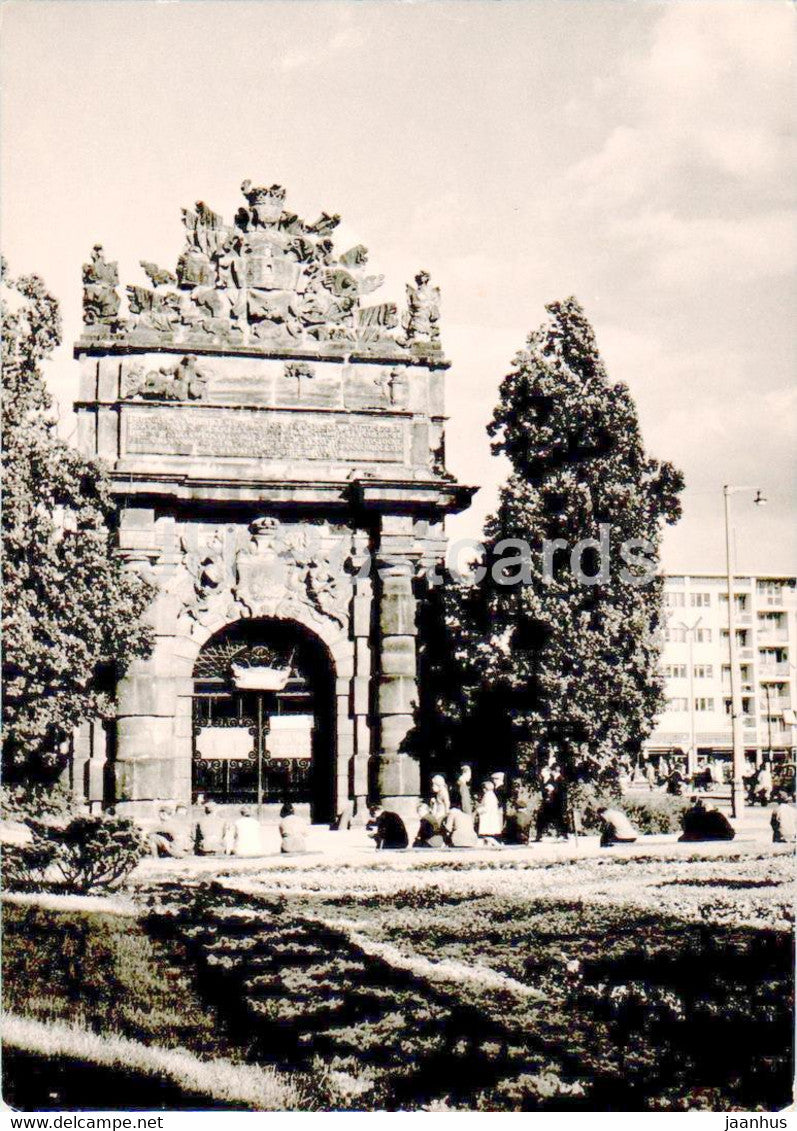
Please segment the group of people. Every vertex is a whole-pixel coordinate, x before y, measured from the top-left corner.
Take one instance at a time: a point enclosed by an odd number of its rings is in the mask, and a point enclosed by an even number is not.
[[[471,765],[462,764],[454,784],[450,788],[444,775],[438,773],[431,778],[429,795],[417,805],[418,829],[411,843],[406,824],[400,815],[372,805],[367,831],[379,848],[469,848],[488,845],[529,843],[533,831],[538,841],[552,828],[555,835],[568,838],[569,828],[565,777],[555,760],[551,759],[541,772],[541,799],[535,797],[528,787],[518,781],[508,788],[505,771],[495,771],[475,788]]]
[[[213,856],[256,857],[264,855],[262,827],[249,806],[242,806],[236,816],[230,819],[221,814],[213,801],[206,801],[198,818],[192,819],[185,804],[179,803],[175,806],[164,805],[160,808],[156,823],[149,835],[150,850],[154,856],[178,858],[194,855],[201,856]],[[279,828],[281,853],[294,855],[306,852],[306,827],[289,801],[281,807]]]
[[[498,771],[483,781],[479,789],[474,790],[471,765],[463,764],[452,789],[442,774],[435,774],[431,779],[429,796],[417,805],[418,828],[411,847],[440,848],[444,847],[467,848],[496,842],[503,832],[506,816],[506,798],[505,773]],[[379,849],[410,847],[410,836],[405,823],[398,814],[376,805],[370,808],[370,818],[366,830]]]

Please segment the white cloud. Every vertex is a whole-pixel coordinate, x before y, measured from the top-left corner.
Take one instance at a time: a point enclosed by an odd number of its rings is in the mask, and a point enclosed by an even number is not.
[[[795,224],[793,212],[779,210],[741,219],[706,217],[687,219],[668,211],[641,212],[627,219],[618,219],[613,222],[613,231],[627,241],[640,247],[647,247],[652,275],[660,283],[679,288],[700,286],[713,280],[725,281],[729,276],[736,284],[790,274],[793,266]]]

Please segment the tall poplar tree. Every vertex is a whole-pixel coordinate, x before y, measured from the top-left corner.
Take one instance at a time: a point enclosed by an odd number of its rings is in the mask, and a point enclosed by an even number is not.
[[[114,509],[106,470],[57,437],[51,402],[40,368],[61,340],[59,306],[36,275],[9,280],[3,263],[3,452],[3,770],[6,781],[47,779],[62,766],[71,730],[82,720],[110,711],[111,674],[122,672],[132,658],[148,652],[151,632],[140,619],[154,592],[139,576],[125,572],[113,548]]]
[[[650,459],[644,449],[635,406],[627,386],[610,382],[585,313],[574,297],[547,306],[549,320],[530,336],[500,388],[500,400],[489,428],[494,452],[510,459],[511,473],[500,494],[500,505],[486,526],[487,575],[464,605],[475,673],[473,697],[483,733],[510,743],[519,768],[538,762],[552,750],[572,773],[589,776],[614,755],[638,753],[662,704],[663,685],[658,666],[663,582],[656,575],[663,524],[678,521],[683,477],[672,465]],[[519,552],[505,539],[524,539],[531,553]]]

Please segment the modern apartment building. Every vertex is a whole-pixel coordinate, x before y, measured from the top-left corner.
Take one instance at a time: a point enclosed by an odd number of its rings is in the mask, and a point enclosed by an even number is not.
[[[667,705],[645,747],[649,752],[688,751],[694,744],[698,761],[709,755],[730,759],[732,750],[731,697],[728,630],[727,580],[723,574],[665,576],[666,621],[662,661],[666,683]],[[779,758],[791,757],[797,742],[797,577],[761,575],[735,578],[736,628],[742,685],[744,741],[747,759],[756,761],[769,749]]]

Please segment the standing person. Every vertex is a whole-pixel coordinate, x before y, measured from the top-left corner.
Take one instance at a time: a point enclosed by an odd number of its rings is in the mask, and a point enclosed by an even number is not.
[[[536,816],[536,842],[541,841],[543,835],[552,825],[557,836],[568,839],[566,792],[564,779],[558,766],[553,766],[542,786],[542,796],[541,803]]]
[[[473,799],[471,790],[472,776],[472,771],[470,765],[462,763],[456,783],[454,794],[454,798],[458,805],[458,808],[464,813],[472,816],[474,811]]]
[[[517,845],[528,843],[531,829],[534,824],[536,813],[538,807],[528,787],[520,781],[515,781],[512,786],[510,799],[507,808],[504,830],[504,842]]]
[[[756,801],[763,805],[768,805],[771,798],[773,787],[773,781],[771,767],[769,761],[764,761],[757,772],[754,790]]]
[[[306,852],[306,834],[305,824],[295,813],[293,803],[287,802],[281,808],[280,815],[281,819],[279,827],[281,838],[281,854],[300,854]]]
[[[431,780],[431,796],[430,808],[431,812],[438,824],[442,825],[449,811],[451,804],[448,787],[444,777],[440,774],[435,774]]]
[[[252,815],[249,807],[243,806],[240,810],[240,815],[232,824],[231,833],[230,854],[239,857],[255,857],[263,854],[260,823]]]
[[[480,801],[476,808],[477,830],[480,838],[492,838],[500,836],[503,828],[503,822],[493,781],[489,779],[483,783]]]
[[[222,855],[224,850],[225,821],[218,815],[214,801],[207,801],[194,829],[194,843],[196,855]]]
[[[684,779],[679,767],[675,767],[672,771],[667,781],[666,792],[673,796],[679,796],[683,793]]]
[[[491,774],[491,779],[494,783],[496,796],[502,820],[502,826],[505,821],[506,815],[507,799],[506,776],[504,772],[498,771]]]
[[[645,765],[645,775],[650,791],[654,791],[656,787],[656,770],[652,756],[649,755]]]

